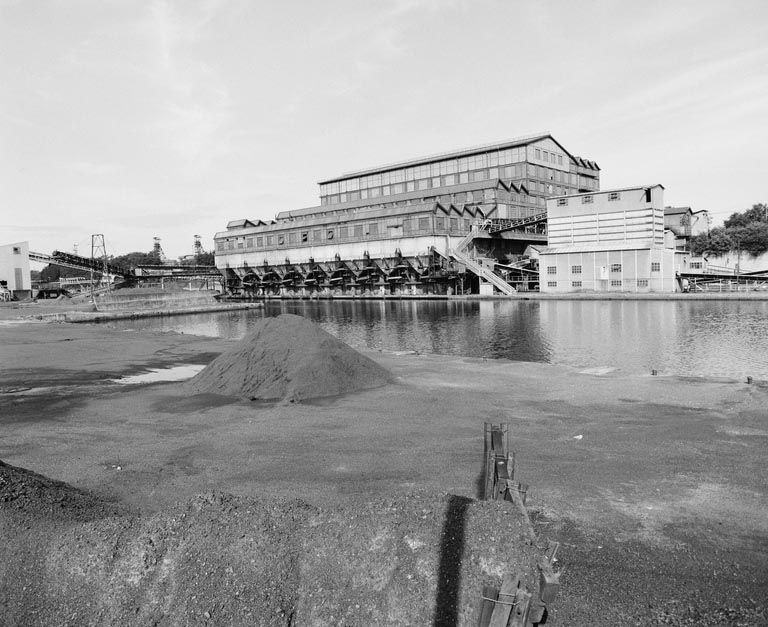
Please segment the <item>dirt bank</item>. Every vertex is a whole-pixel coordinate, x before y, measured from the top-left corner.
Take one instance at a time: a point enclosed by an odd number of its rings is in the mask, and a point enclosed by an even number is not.
[[[512,564],[533,587],[538,550],[528,542],[528,525],[507,503],[478,501],[416,492],[331,510],[311,506],[297,499],[236,497],[224,494],[207,494],[153,514],[132,513],[61,483],[0,463],[0,530],[5,541],[0,546],[0,603],[2,624],[37,625],[91,624],[98,625],[167,625],[190,624],[247,625],[378,625],[475,624],[483,585],[496,583]]]
[[[0,325],[0,427],[0,459],[64,481],[148,517],[205,492],[227,492],[244,499],[302,499],[310,508],[353,508],[415,491],[476,497],[482,465],[482,422],[509,422],[521,479],[530,483],[529,502],[541,536],[562,540],[563,589],[551,617],[552,624],[585,625],[764,625],[768,563],[767,389],[737,381],[625,376],[620,372],[595,375],[547,365],[415,355],[372,355],[397,378],[391,385],[313,404],[287,405],[258,404],[209,395],[188,395],[180,383],[120,386],[107,380],[145,368],[184,363],[208,363],[232,343],[180,335],[115,332],[99,325]]]

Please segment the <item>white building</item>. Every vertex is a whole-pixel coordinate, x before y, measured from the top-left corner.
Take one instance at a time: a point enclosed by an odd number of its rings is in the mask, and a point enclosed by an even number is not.
[[[663,185],[653,185],[578,194],[547,199],[548,229],[548,246],[539,255],[540,291],[546,293],[585,292],[672,292],[678,289],[676,274],[678,267],[674,249],[664,246],[664,218]]]
[[[29,298],[31,294],[31,273],[29,257],[29,242],[19,242],[0,246],[0,284],[7,288],[16,298]]]

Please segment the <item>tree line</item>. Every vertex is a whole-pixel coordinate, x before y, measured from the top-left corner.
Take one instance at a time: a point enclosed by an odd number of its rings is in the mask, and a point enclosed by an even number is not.
[[[734,212],[724,223],[722,227],[715,227],[708,232],[692,237],[690,244],[690,250],[693,255],[721,255],[731,252],[743,252],[753,256],[757,256],[768,251],[768,205],[759,202],[744,212]]]

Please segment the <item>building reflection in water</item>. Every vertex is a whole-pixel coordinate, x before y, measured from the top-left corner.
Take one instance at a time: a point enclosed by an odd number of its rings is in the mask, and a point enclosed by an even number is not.
[[[340,300],[334,301],[271,301],[264,309],[113,322],[113,327],[171,331],[236,339],[244,336],[257,320],[282,313],[302,314],[352,346],[364,350],[406,351],[556,363],[581,368],[610,367],[633,373],[649,373],[654,369],[663,374],[768,378],[768,302],[587,300],[493,300],[483,301]]]

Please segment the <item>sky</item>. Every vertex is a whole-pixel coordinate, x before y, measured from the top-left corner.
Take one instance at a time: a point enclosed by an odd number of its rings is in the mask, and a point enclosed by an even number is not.
[[[211,251],[214,234],[235,218],[270,219],[279,211],[317,205],[319,180],[361,168],[548,131],[565,149],[601,165],[601,189],[656,183],[665,185],[665,203],[709,210],[715,226],[732,213],[768,200],[768,37],[768,1],[719,1],[375,0],[277,1],[257,0],[0,0],[0,244],[28,240],[33,251],[74,250],[89,257],[92,234],[104,234],[108,254],[150,250],[157,236],[168,258],[192,253],[194,234]]]

